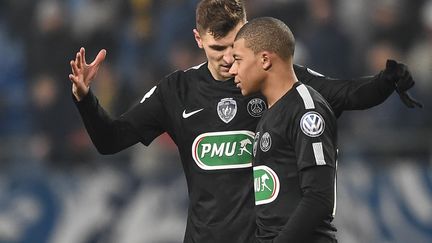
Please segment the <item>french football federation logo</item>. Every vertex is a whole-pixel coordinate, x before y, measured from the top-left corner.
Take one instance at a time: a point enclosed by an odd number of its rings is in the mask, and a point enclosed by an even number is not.
[[[236,101],[232,98],[224,98],[219,101],[217,107],[217,112],[221,120],[225,122],[225,123],[229,123],[235,116],[237,112],[237,105]]]

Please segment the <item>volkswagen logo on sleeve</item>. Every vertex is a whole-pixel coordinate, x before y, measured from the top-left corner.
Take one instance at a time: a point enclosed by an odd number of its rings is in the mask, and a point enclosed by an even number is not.
[[[237,112],[237,105],[236,101],[232,98],[224,98],[219,101],[217,107],[217,112],[221,120],[225,122],[225,123],[229,123],[235,116]]]
[[[249,114],[253,117],[261,117],[263,113],[267,108],[265,101],[259,98],[254,98],[250,100],[247,105],[247,110]]]
[[[300,127],[304,134],[311,137],[317,137],[321,135],[324,131],[325,127],[325,124],[324,120],[320,114],[314,111],[310,111],[310,112],[305,113],[302,117],[300,121]]]

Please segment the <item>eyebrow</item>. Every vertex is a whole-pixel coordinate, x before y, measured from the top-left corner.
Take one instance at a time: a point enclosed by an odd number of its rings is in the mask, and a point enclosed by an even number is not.
[[[217,50],[222,50],[226,48],[227,48],[227,46],[214,44],[215,45],[209,45],[210,48]]]

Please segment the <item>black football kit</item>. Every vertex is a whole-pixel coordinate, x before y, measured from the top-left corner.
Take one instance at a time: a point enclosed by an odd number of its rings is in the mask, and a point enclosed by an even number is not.
[[[184,243],[219,243],[223,242],[236,243],[253,242],[255,229],[254,196],[252,172],[252,148],[256,126],[262,114],[267,108],[264,99],[259,95],[243,97],[232,79],[225,81],[214,80],[206,63],[184,71],[177,71],[163,78],[160,83],[149,91],[128,111],[116,119],[111,118],[99,104],[97,99],[91,92],[79,102],[75,101],[86,128],[96,148],[103,154],[113,154],[139,142],[148,145],[160,134],[167,132],[176,144],[178,148],[186,178],[189,196],[189,204],[186,230],[184,238]],[[295,65],[295,71],[298,79],[319,91],[329,103],[337,116],[344,110],[365,109],[383,102],[394,91],[394,85],[383,79],[378,75],[357,80],[338,80],[326,78],[306,68]]]
[[[270,108],[266,110],[257,126],[253,148],[254,157],[253,166],[257,230],[257,241],[261,243],[281,243],[285,242],[296,243],[328,243],[335,242],[335,228],[331,223],[335,209],[335,188],[337,145],[337,133],[336,118],[331,108],[317,91],[297,81],[293,87]]]

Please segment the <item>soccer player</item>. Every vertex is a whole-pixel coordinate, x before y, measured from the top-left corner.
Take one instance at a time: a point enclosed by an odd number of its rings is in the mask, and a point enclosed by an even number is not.
[[[72,83],[72,90],[74,99],[86,128],[96,148],[103,154],[113,154],[140,142],[147,146],[160,134],[167,132],[177,144],[187,182],[189,197],[189,208],[184,242],[195,242],[218,243],[222,242],[239,243],[252,242],[254,238],[255,224],[252,179],[252,143],[257,122],[266,108],[266,103],[261,95],[255,95],[244,97],[236,86],[229,70],[233,62],[232,47],[237,32],[246,22],[245,8],[241,0],[203,0],[198,4],[196,12],[196,27],[193,31],[198,46],[203,49],[207,57],[207,62],[187,70],[174,72],[162,79],[159,84],[151,89],[139,99],[136,105],[118,118],[111,118],[99,104],[97,99],[90,89],[90,85],[106,55],[105,49],[100,51],[93,62],[86,64],[84,47],[79,51],[71,62],[72,73],[68,76]],[[413,83],[411,76],[403,64],[397,64],[394,70],[385,70],[374,76],[357,80],[335,80],[318,75],[306,68],[294,65],[297,77],[317,90],[324,96],[338,115],[344,110],[365,109],[382,103],[395,89],[396,84],[410,84],[402,86],[409,89]]]
[[[268,17],[253,19],[242,27],[238,33],[234,43],[233,53],[235,61],[230,70],[235,77],[235,82],[245,96],[262,93],[267,100],[268,106],[257,126],[253,147],[254,158],[253,167],[257,230],[257,242],[290,242],[294,243],[299,242],[315,243],[336,242],[335,233],[336,229],[331,223],[335,206],[335,188],[337,145],[336,118],[330,106],[318,92],[301,82],[294,73],[293,60],[295,42],[292,32],[282,21]]]

